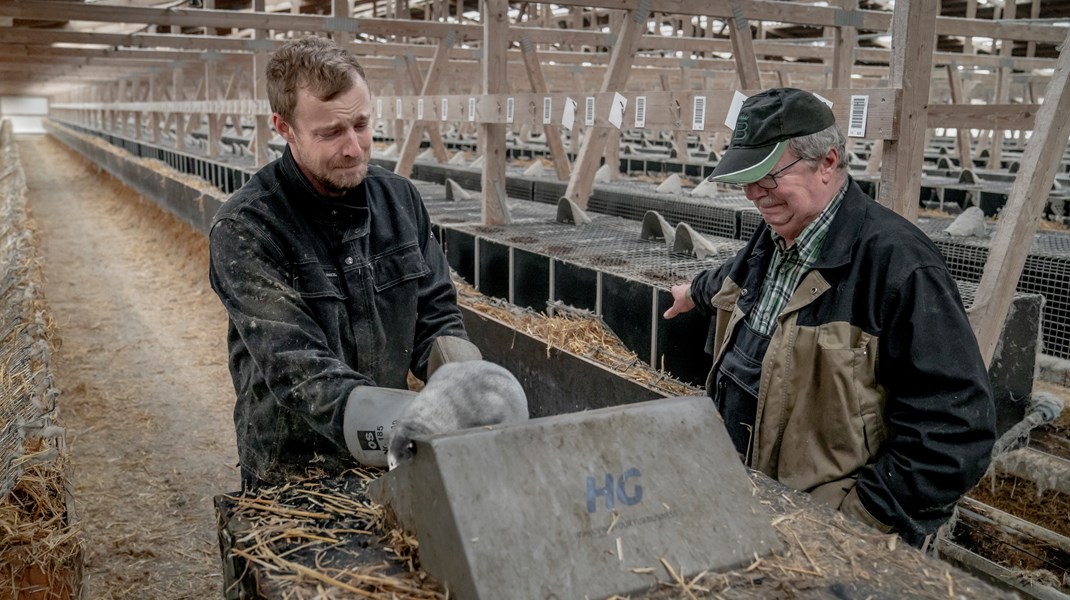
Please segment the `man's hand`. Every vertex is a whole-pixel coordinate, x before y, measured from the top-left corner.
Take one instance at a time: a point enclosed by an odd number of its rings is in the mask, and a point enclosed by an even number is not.
[[[665,319],[671,319],[680,314],[685,313],[693,309],[695,305],[691,298],[691,284],[680,284],[672,287],[671,292],[674,299],[674,304],[662,314]]]

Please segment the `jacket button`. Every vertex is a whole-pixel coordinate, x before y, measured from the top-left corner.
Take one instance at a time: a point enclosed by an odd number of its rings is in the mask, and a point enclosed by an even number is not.
[[[745,288],[743,289],[741,289],[740,294],[741,296],[745,296],[748,294],[748,290]]]
[[[346,257],[344,261],[347,266],[350,266],[354,264],[354,260],[353,257]]]
[[[818,292],[818,288],[816,287],[812,287],[811,290],[811,294],[817,294]]]

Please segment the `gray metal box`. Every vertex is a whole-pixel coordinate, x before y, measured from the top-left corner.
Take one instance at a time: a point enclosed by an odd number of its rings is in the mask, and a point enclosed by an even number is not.
[[[415,457],[371,484],[370,495],[393,510],[402,526],[419,539],[421,567],[448,586],[452,595],[463,600],[502,598],[529,599],[601,597],[646,589],[659,580],[671,580],[660,559],[666,560],[676,573],[693,575],[702,571],[735,568],[782,547],[780,541],[752,496],[752,486],[709,397],[665,399],[536,419],[519,424],[466,430],[417,440]]]

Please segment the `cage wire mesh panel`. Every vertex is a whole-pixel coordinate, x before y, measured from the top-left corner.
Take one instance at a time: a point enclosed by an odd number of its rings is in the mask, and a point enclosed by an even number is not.
[[[686,191],[682,194],[661,194],[654,191],[655,184],[641,181],[616,181],[595,186],[587,208],[589,216],[606,215],[639,221],[647,210],[657,210],[672,226],[684,221],[702,234],[747,241],[762,222],[762,216],[742,194],[729,192],[710,199],[691,198]],[[1045,299],[1042,328],[1043,353],[1070,360],[1070,233],[1041,231],[1037,236],[1017,287],[1018,291],[1041,293]],[[449,177],[478,197],[482,174],[480,169],[467,166],[438,164],[420,159],[414,164],[412,177],[439,224],[477,223],[482,219],[479,202],[444,203],[445,192],[441,185]],[[549,167],[543,175],[525,175],[525,167],[510,165],[502,191],[512,199],[507,203],[515,226],[525,221],[554,221],[553,209],[568,188],[566,182],[558,181]],[[637,256],[625,258],[626,251],[558,240],[559,244],[581,249],[570,251],[594,267],[598,261],[612,263],[627,262],[632,271],[606,263],[616,273],[658,283],[690,271],[687,257],[658,258],[647,249],[636,249]],[[952,219],[920,218],[918,224],[944,254],[954,278],[969,282],[979,282],[989,250],[989,240],[954,238],[943,232]],[[150,144],[92,130],[84,130],[143,156],[154,155],[180,171],[196,173],[198,157],[157,148]],[[252,158],[241,150],[242,144],[232,144],[231,153],[217,158],[232,169],[226,174],[227,188],[244,184]],[[923,184],[934,196],[937,189],[954,187],[958,180],[941,175],[927,176]],[[671,270],[656,277],[643,277],[642,272],[660,268],[658,260],[667,260]],[[373,162],[391,170],[396,161],[382,156],[373,158]],[[648,167],[660,157],[629,157],[622,155],[622,160],[641,158]],[[668,142],[643,138],[637,141],[649,146]],[[672,161],[647,172],[664,174]],[[529,208],[539,204],[548,205],[546,213]],[[490,240],[493,232],[476,232]],[[72,128],[83,130],[78,124],[68,124]],[[564,255],[559,260],[573,260]]]
[[[1070,359],[1070,233],[1041,230],[1035,237],[1016,288],[1020,292],[1041,294],[1044,298],[1042,314],[1042,353],[1063,359]],[[920,218],[917,224],[934,242],[944,255],[954,278],[970,282],[979,282],[988,256],[991,242],[990,238],[967,238],[950,236],[944,230],[952,223],[952,219]]]
[[[27,431],[46,431],[53,422],[56,394],[49,371],[49,357],[44,318],[35,304],[39,299],[39,293],[31,278],[35,253],[25,211],[25,181],[21,168],[17,168],[18,156],[8,128],[5,128],[5,141],[0,159],[0,308],[0,340],[0,371],[3,375],[0,379],[0,500],[4,499],[11,491],[27,466],[55,458],[51,448],[42,453],[28,454],[25,445]]]

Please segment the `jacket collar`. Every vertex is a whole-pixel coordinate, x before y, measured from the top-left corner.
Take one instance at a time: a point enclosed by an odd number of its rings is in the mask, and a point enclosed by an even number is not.
[[[365,217],[367,213],[366,186],[365,181],[341,197],[327,197],[318,193],[296,163],[288,143],[280,160],[280,164],[284,177],[283,186],[291,188],[290,202],[295,210],[302,211],[319,220],[335,222],[348,222]]]
[[[820,255],[811,267],[816,269],[839,267],[850,262],[859,236],[870,209],[870,203],[875,201],[868,197],[858,186],[854,179],[848,176],[848,188],[832,222]]]

